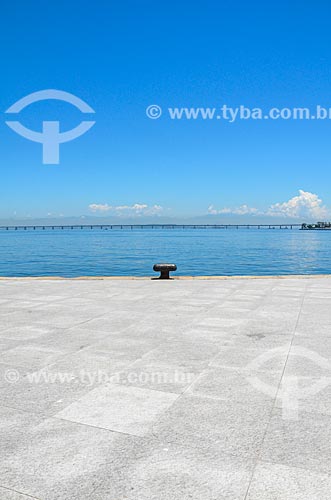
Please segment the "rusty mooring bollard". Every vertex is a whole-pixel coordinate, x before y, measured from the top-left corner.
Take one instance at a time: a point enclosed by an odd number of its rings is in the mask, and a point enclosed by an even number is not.
[[[175,271],[177,270],[177,266],[175,264],[161,263],[160,264],[156,264],[153,266],[153,270],[156,272],[160,272],[161,273],[159,279],[169,279],[170,276],[169,275],[170,271]]]

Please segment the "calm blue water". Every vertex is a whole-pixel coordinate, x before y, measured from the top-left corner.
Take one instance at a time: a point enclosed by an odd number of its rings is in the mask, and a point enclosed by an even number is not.
[[[0,276],[52,276],[57,275],[66,277],[104,275],[127,275],[144,276],[153,275],[152,267],[155,262],[167,261],[177,263],[179,275],[270,275],[331,273],[331,232],[323,231],[236,229],[174,229],[72,230],[38,230],[0,231]]]

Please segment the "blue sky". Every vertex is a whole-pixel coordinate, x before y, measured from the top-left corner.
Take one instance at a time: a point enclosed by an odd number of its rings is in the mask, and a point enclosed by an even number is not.
[[[238,106],[269,108],[331,106],[331,33],[330,29],[331,5],[328,1],[305,2],[219,1],[169,2],[141,1],[50,2],[13,0],[2,5],[0,102],[1,106],[0,137],[1,180],[0,185],[0,218],[79,216],[88,214],[111,217],[154,217],[181,218],[208,215],[213,218],[235,217],[250,220],[258,217],[315,219],[328,216],[331,203],[331,121],[259,120],[243,120],[229,123],[224,120],[171,120],[167,114],[167,108]],[[42,165],[42,145],[23,139],[6,126],[6,109],[25,95],[44,89],[58,89],[74,94],[87,102],[95,111],[96,125],[82,137],[60,146],[60,165]],[[33,104],[20,113],[20,121],[30,129],[41,130],[42,120],[59,120],[64,131],[73,128],[82,120],[81,113],[68,104],[54,101]],[[157,104],[164,110],[160,119],[150,120],[144,111],[151,104]]]

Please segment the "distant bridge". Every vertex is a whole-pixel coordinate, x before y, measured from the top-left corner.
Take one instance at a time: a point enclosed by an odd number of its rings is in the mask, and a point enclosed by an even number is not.
[[[303,224],[94,224],[84,225],[76,224],[68,225],[8,225],[0,226],[0,231],[39,230],[92,230],[96,229],[101,230],[118,230],[127,229],[131,230],[140,229],[168,229],[172,230],[177,229],[262,229],[301,229]]]

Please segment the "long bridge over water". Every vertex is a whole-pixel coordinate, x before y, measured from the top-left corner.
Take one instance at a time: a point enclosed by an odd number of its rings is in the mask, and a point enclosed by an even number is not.
[[[140,229],[140,230],[147,229],[164,229],[172,230],[177,229],[241,229],[291,229],[301,229],[303,224],[89,224],[43,225],[37,224],[39,225],[6,225],[0,226],[0,231],[39,230],[122,230],[127,229],[131,230]]]

